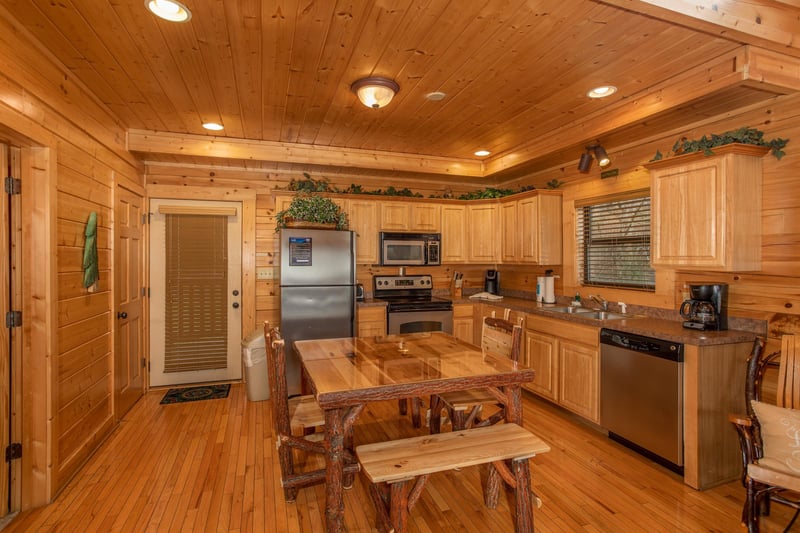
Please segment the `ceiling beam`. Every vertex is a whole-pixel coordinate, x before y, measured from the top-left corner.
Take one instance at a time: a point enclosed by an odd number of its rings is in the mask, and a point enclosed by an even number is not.
[[[297,143],[285,143],[216,137],[141,130],[128,130],[128,150],[133,152],[169,154],[177,156],[208,157],[260,161],[271,161],[302,164],[372,169],[466,177],[481,177],[485,175],[482,161],[447,158],[428,155],[421,155],[319,146]]]
[[[800,0],[750,0],[746,2],[729,0],[596,0],[602,3],[708,33],[723,38],[744,44],[750,44],[795,56],[800,58]]]

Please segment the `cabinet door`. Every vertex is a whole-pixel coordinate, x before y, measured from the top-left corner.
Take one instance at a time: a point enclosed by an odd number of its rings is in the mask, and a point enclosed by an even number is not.
[[[675,162],[665,160],[653,163],[651,169],[651,264],[660,266],[695,267],[722,271],[759,270],[761,266],[761,189],[762,172],[761,158],[765,152],[756,146],[756,156],[746,147],[729,146],[715,149],[715,156],[706,157],[701,154],[692,154],[677,158]]]
[[[558,352],[559,340],[551,335],[539,333],[531,330],[525,330],[523,365],[532,368],[536,371],[534,382],[523,384],[525,388],[553,401],[558,401]]]
[[[411,214],[410,218],[411,228],[414,231],[436,233],[440,232],[441,224],[441,206],[433,203],[411,203]]]
[[[380,229],[386,231],[406,231],[410,229],[410,204],[406,202],[383,202],[381,205],[381,220]]]
[[[701,161],[694,164],[653,172],[651,189],[653,240],[652,264],[679,266],[694,265],[715,265],[720,262],[722,251],[721,247],[725,218],[722,193],[720,167],[712,161]]]
[[[519,257],[519,246],[521,233],[525,232],[527,228],[521,227],[518,223],[518,217],[517,202],[507,202],[499,205],[501,224],[501,240],[500,261],[504,263],[513,263],[518,261]]]
[[[560,376],[558,388],[559,403],[566,408],[594,422],[599,424],[599,351],[597,347],[580,344],[561,338],[558,349],[559,357]]]
[[[542,194],[517,201],[517,223],[521,237],[518,255],[520,262],[548,265],[557,265],[562,263],[562,197],[558,195],[546,195]]]
[[[467,243],[466,210],[466,206],[462,205],[446,205],[441,207],[441,261],[444,263],[464,263],[467,259],[466,247]]]
[[[468,251],[468,260],[472,262],[485,263],[496,263],[499,237],[497,230],[497,204],[481,205],[467,206],[467,220],[469,228]]]
[[[378,234],[377,225],[379,213],[379,205],[376,201],[370,200],[348,200],[346,208],[349,217],[350,229],[356,232],[356,264],[376,264],[378,261]]]
[[[374,307],[365,307],[359,306],[357,310],[357,336],[381,336],[387,334],[386,317],[386,308],[382,306]]]
[[[453,304],[453,332],[454,336],[466,342],[473,343],[474,329],[473,308],[472,304],[466,303],[468,304]]]

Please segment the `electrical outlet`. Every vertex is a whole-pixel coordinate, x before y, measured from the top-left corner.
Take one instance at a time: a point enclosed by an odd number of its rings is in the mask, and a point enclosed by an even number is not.
[[[274,279],[274,268],[270,267],[258,267],[256,270],[257,280],[270,280]]]

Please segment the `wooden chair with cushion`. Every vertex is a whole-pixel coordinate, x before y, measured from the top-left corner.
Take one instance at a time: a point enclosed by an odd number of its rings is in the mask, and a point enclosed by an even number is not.
[[[324,415],[313,396],[300,396],[289,399],[285,368],[286,364],[285,344],[277,328],[270,328],[269,323],[265,321],[264,330],[273,424],[281,471],[281,480],[287,502],[295,501],[298,489],[307,486],[325,481],[325,468],[302,472],[295,471],[293,449],[301,450],[305,452],[324,454],[323,442],[313,434],[306,434],[318,427],[324,426]],[[354,460],[346,467],[345,472],[352,476],[358,472],[358,465]]]
[[[800,440],[800,356],[797,340],[794,335],[782,335],[780,351],[764,355],[766,342],[762,337],[756,339],[748,361],[745,393],[747,416],[730,415],[730,419],[734,424],[738,433],[741,448],[743,464],[742,482],[746,490],[746,497],[741,520],[750,532],[759,532],[759,516],[769,514],[771,501],[787,505],[797,510],[787,529],[791,527],[800,512],[800,458],[797,445]],[[762,387],[765,375],[771,369],[777,369],[777,381],[774,404],[764,401]]]
[[[430,433],[439,433],[441,429],[441,418],[442,410],[446,410],[450,418],[453,431],[475,427],[488,426],[496,423],[505,418],[505,412],[503,406],[499,404],[496,396],[486,389],[473,389],[475,390],[458,391],[432,396],[430,402]],[[519,361],[522,340],[522,329],[520,324],[514,324],[508,320],[491,317],[485,317],[482,324],[481,348],[484,354],[488,353],[508,357],[515,361]],[[485,405],[493,405],[499,407],[491,416],[481,419],[480,415]]]

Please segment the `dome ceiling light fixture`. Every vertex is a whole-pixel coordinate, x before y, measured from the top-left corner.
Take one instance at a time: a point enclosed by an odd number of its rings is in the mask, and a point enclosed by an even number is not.
[[[606,85],[602,86],[596,87],[590,90],[586,93],[588,97],[593,98],[602,98],[610,96],[616,92],[617,92],[617,87],[610,85]]]
[[[487,150],[479,150],[474,152],[474,155],[479,157],[483,157],[487,156],[491,154],[491,152]]]
[[[145,0],[145,5],[152,13],[161,18],[173,22],[188,22],[191,18],[191,12],[186,6],[179,2],[174,0]]]
[[[206,122],[202,124],[202,127],[206,129],[206,130],[215,131],[220,131],[224,129],[224,127],[221,123],[213,122]]]
[[[368,77],[357,80],[351,85],[351,89],[358,97],[361,102],[367,107],[375,109],[382,108],[389,104],[400,88],[398,84],[393,80],[381,77]]]

